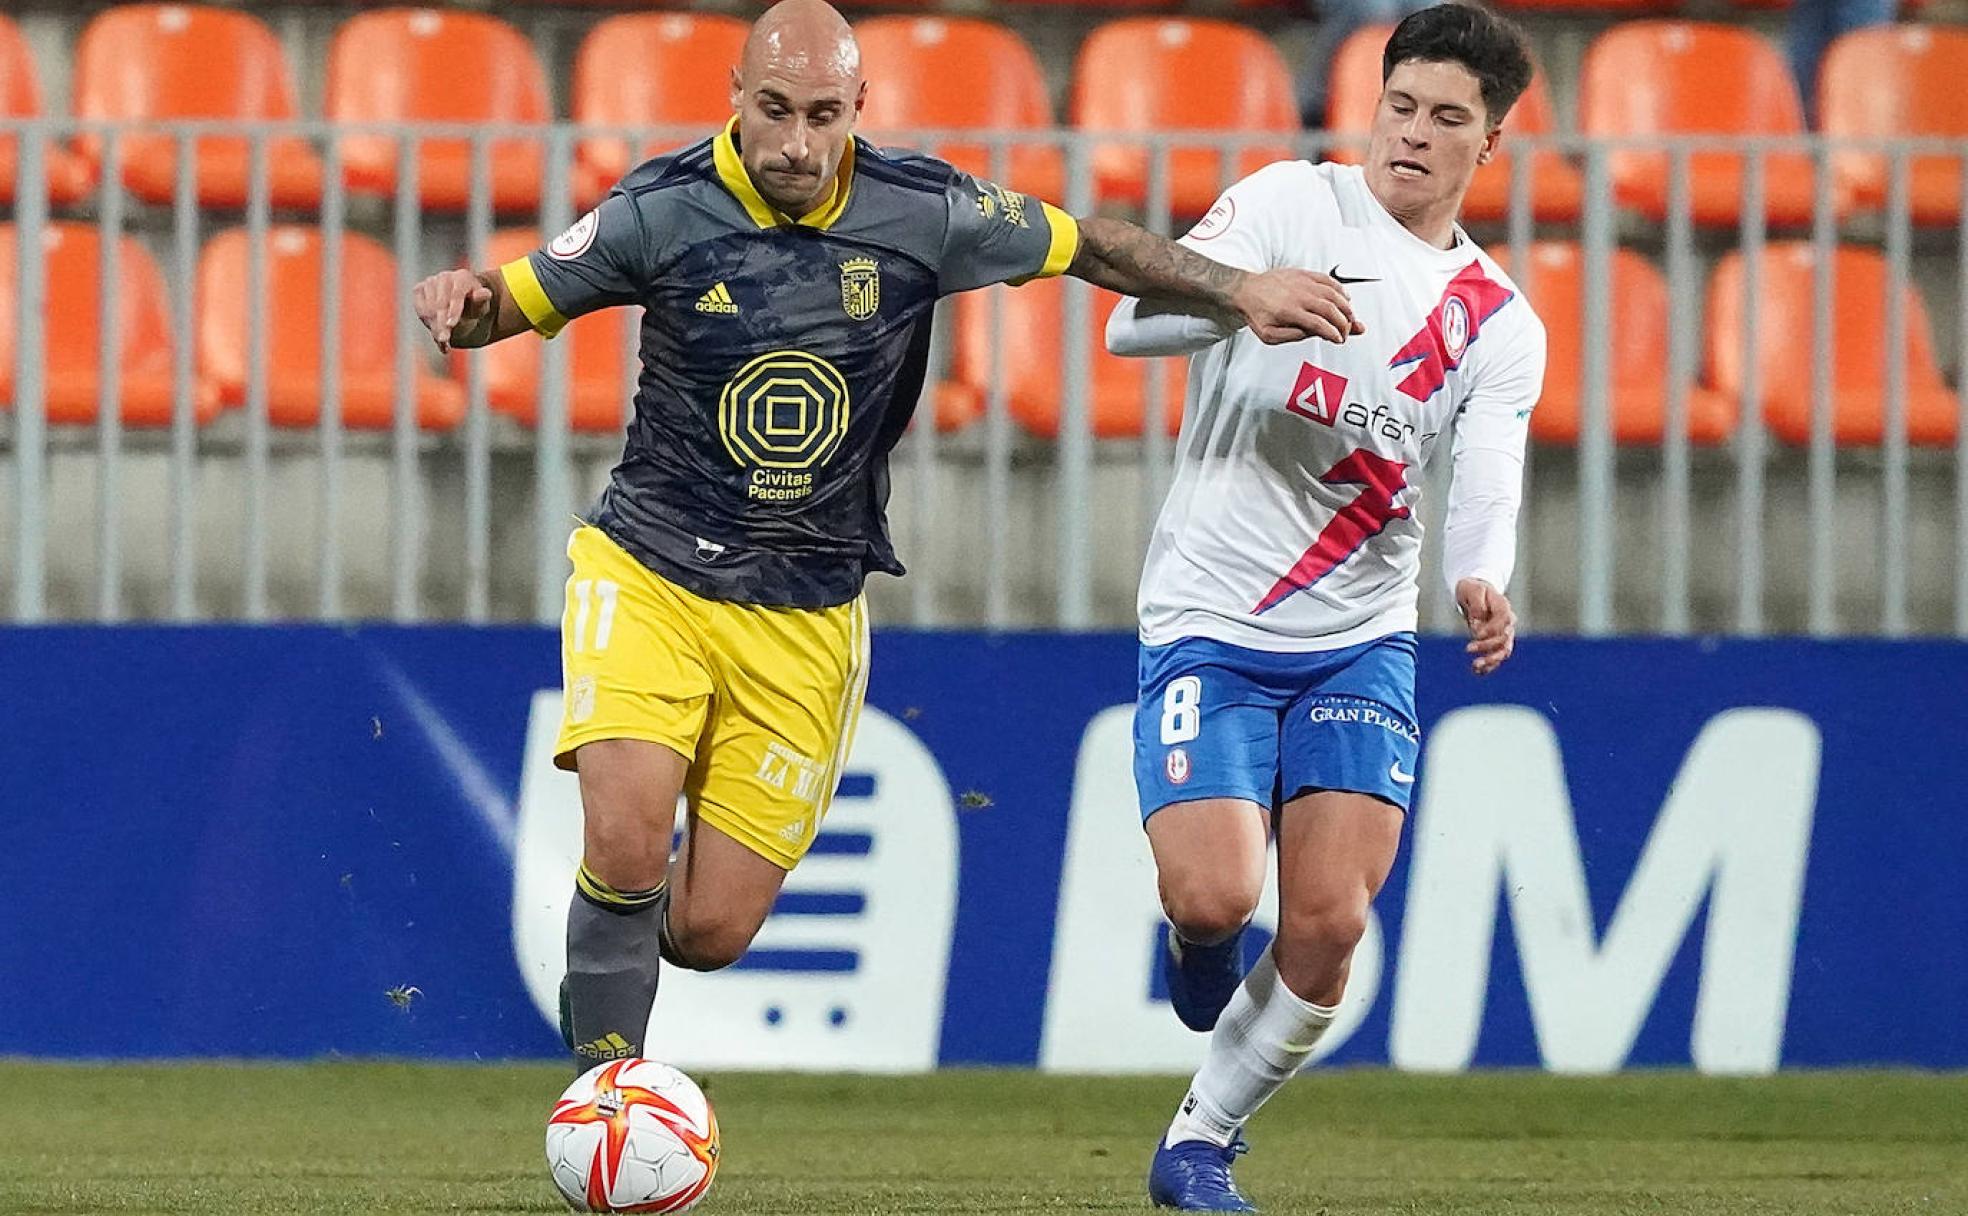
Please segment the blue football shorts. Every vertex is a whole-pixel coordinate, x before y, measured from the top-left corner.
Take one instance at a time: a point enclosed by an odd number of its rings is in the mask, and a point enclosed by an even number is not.
[[[1194,637],[1140,650],[1133,765],[1143,818],[1172,803],[1215,798],[1245,799],[1274,810],[1305,792],[1327,790],[1366,793],[1406,810],[1410,804],[1420,743],[1414,703],[1416,642],[1412,633],[1403,632],[1339,650],[1297,653],[1259,651]]]

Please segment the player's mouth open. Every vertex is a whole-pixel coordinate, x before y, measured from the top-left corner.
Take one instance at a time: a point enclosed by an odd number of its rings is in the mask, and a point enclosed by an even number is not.
[[[1428,175],[1430,171],[1418,162],[1405,159],[1396,159],[1389,163],[1389,171],[1398,176],[1416,178]]]

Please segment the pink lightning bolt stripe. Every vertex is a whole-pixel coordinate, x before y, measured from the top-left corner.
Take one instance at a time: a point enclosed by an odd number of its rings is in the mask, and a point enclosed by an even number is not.
[[[1408,518],[1409,507],[1395,504],[1395,498],[1405,487],[1405,465],[1360,448],[1334,465],[1319,481],[1334,485],[1354,484],[1366,487],[1335,515],[1296,563],[1271,589],[1253,611],[1253,615],[1262,614],[1299,591],[1315,584],[1395,519]]]
[[[1486,276],[1479,262],[1473,261],[1452,278],[1421,330],[1390,359],[1389,367],[1395,370],[1412,363],[1416,365],[1396,387],[1416,401],[1427,401],[1444,385],[1448,372],[1459,367],[1463,356],[1479,335],[1483,323],[1515,296],[1513,292]],[[1444,319],[1451,299],[1459,300],[1467,317],[1467,332],[1460,347],[1451,353],[1446,339]]]

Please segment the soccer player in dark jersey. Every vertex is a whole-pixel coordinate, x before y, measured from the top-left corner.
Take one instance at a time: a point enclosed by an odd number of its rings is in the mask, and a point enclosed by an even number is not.
[[[641,1054],[661,963],[708,971],[736,962],[768,915],[785,876],[815,839],[847,757],[867,680],[868,634],[861,586],[870,571],[902,574],[886,529],[887,457],[915,406],[925,372],[934,302],[952,292],[1067,273],[1131,296],[1160,296],[1246,324],[1265,341],[1345,337],[1355,326],[1342,289],[1322,274],[1236,271],[1116,219],[1081,220],[927,157],[880,152],[851,134],[866,89],[850,27],[824,0],[784,0],[758,20],[731,79],[734,118],[717,136],[636,167],[597,207],[542,249],[493,271],[447,271],[417,284],[414,303],[440,349],[481,346],[531,329],[551,338],[570,318],[610,305],[642,304],[641,374],[623,460],[568,548],[573,565],[563,620],[564,714],[555,761],[579,774],[585,848],[569,920],[562,1030],[579,1065]],[[680,792],[691,819],[676,858],[669,855]]]

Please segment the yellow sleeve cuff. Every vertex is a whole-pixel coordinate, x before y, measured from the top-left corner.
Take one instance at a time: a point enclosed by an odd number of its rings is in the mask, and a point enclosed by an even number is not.
[[[1058,276],[1066,270],[1076,256],[1080,242],[1080,235],[1076,219],[1060,209],[1042,201],[1041,207],[1050,229],[1050,246],[1042,266],[1034,277],[1041,278]]]
[[[556,309],[544,290],[528,256],[523,256],[502,266],[500,272],[510,294],[535,331],[549,339],[556,337],[568,320]]]

